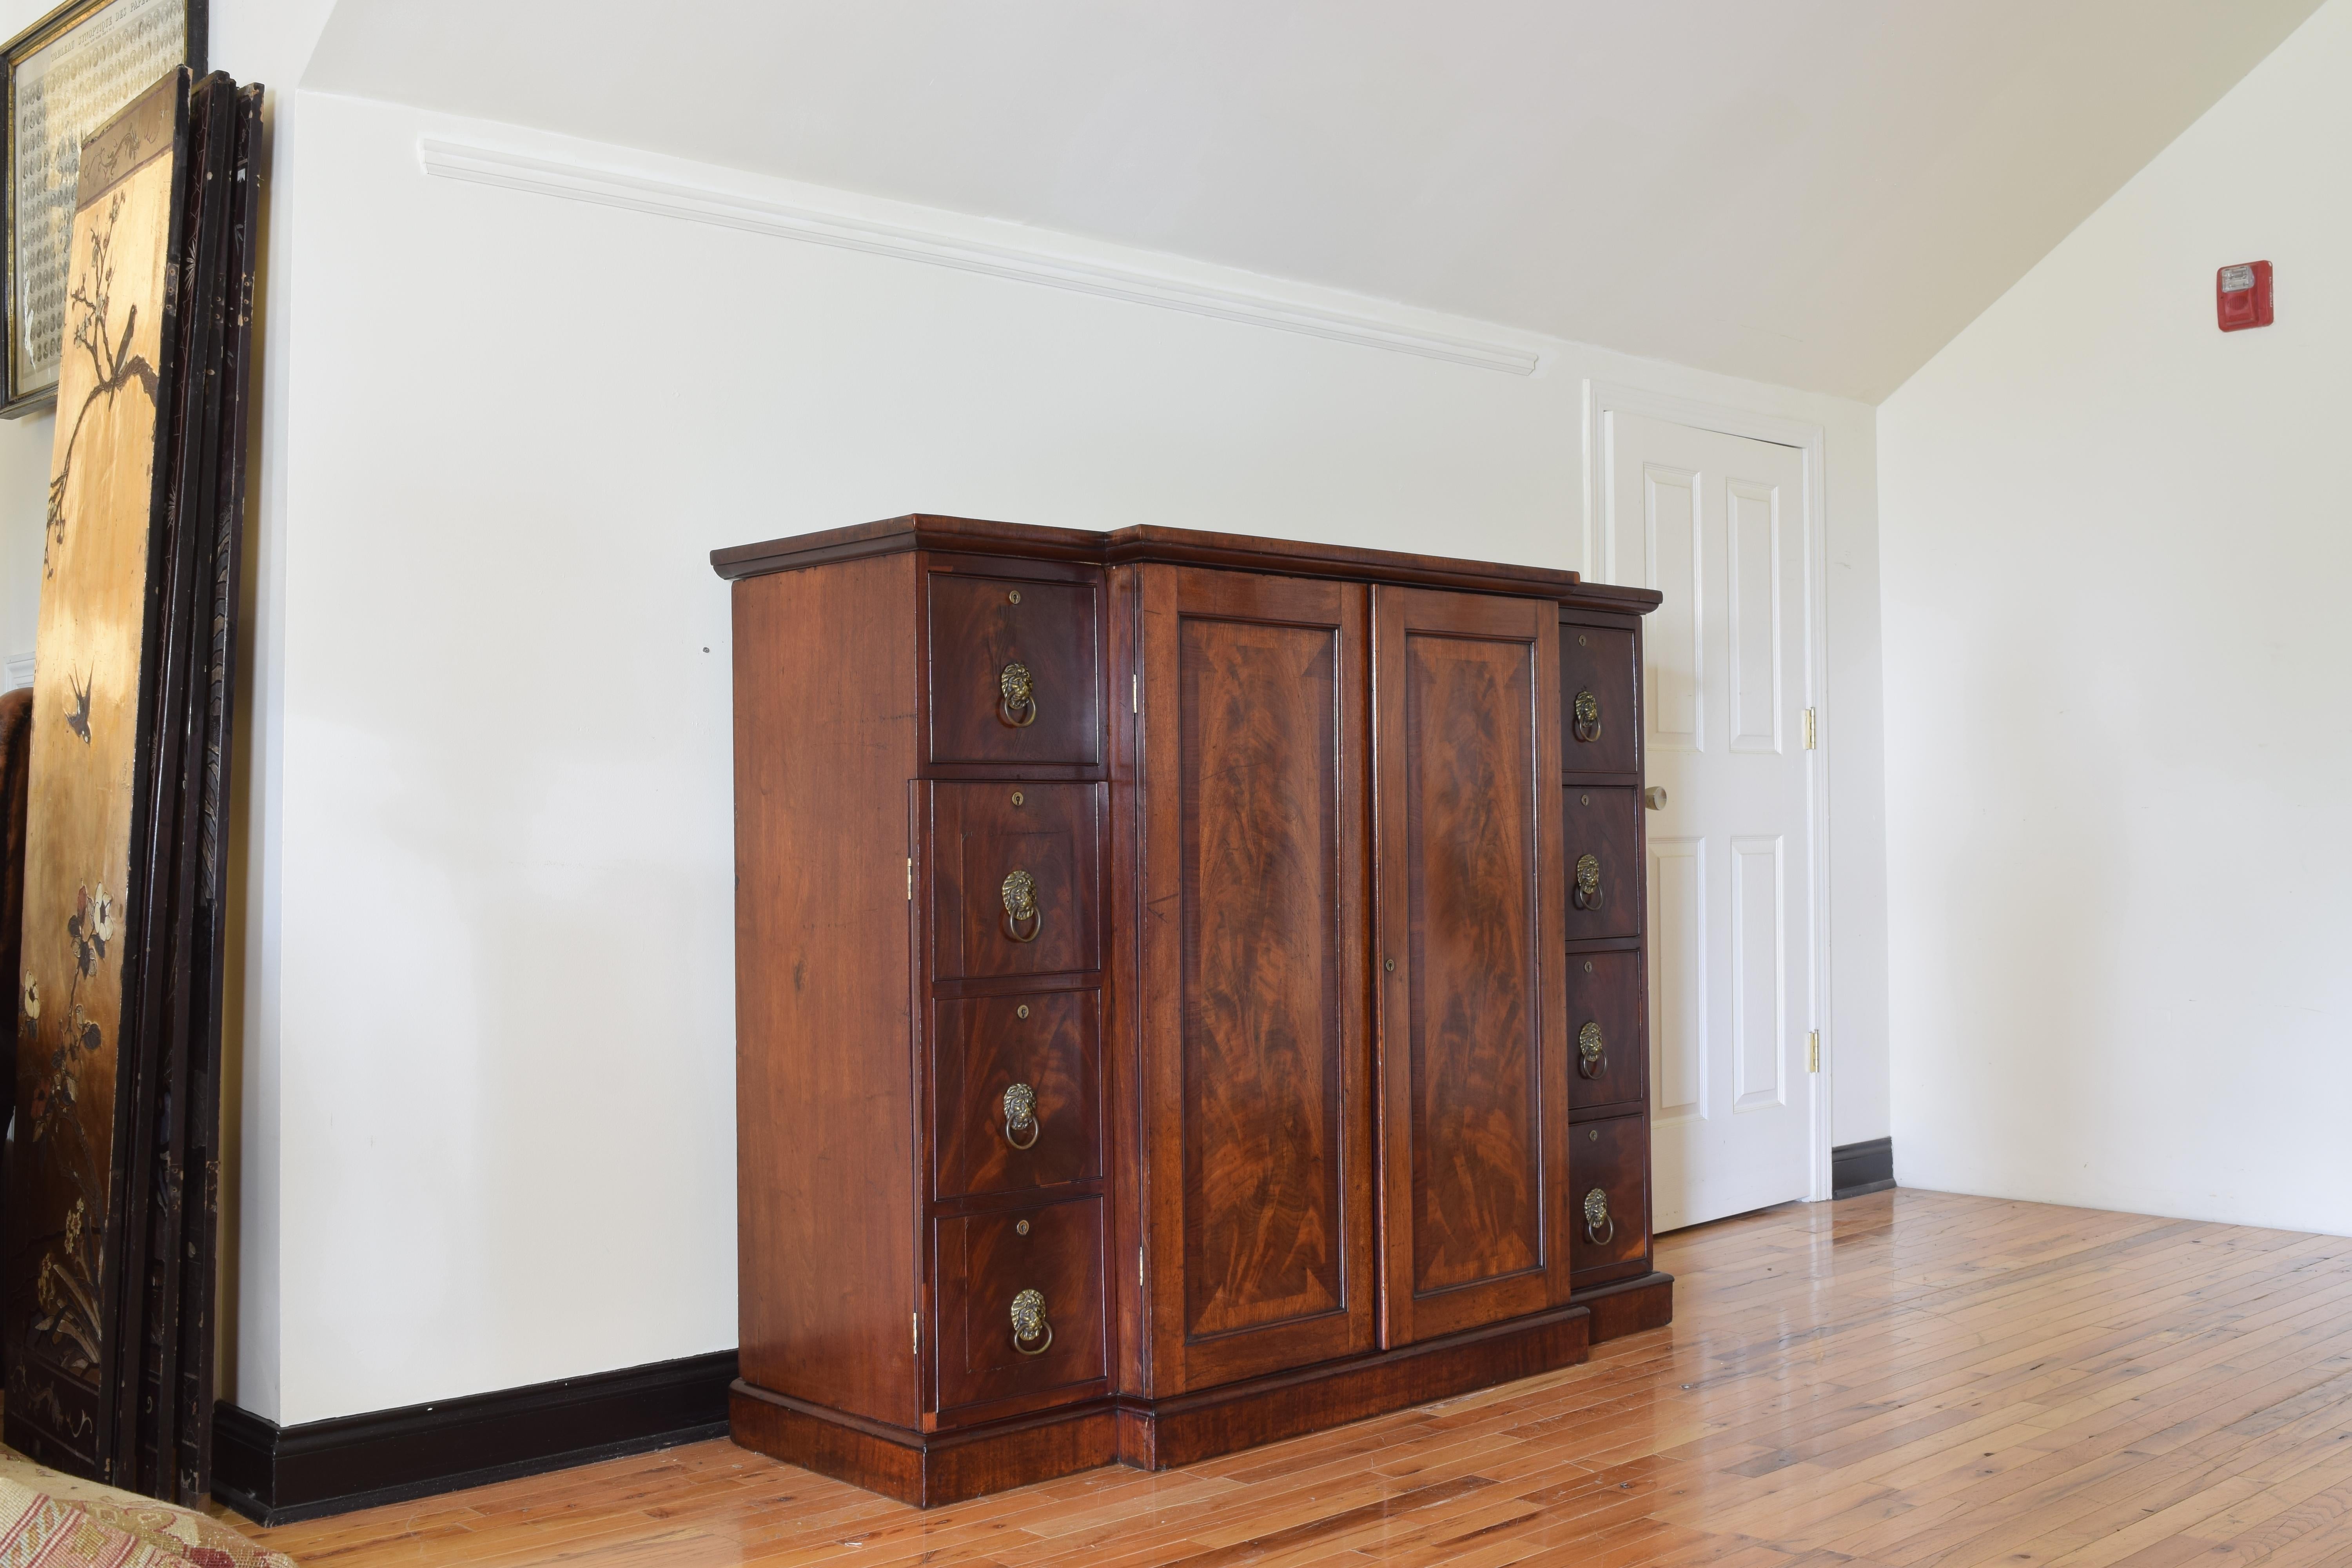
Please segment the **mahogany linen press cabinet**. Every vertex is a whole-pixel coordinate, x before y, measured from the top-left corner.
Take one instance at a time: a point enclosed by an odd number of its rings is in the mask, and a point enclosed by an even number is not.
[[[919,1505],[948,1502],[1113,1461],[1160,1468],[1578,1363],[1592,1342],[1669,1321],[1672,1280],[1650,1266],[1640,622],[1659,596],[1553,571],[1156,528],[1096,532],[914,515],[713,552],[733,593],[740,1357],[730,1421],[738,1443]]]

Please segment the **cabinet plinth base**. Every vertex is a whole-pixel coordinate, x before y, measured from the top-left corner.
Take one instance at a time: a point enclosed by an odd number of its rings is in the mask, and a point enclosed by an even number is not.
[[[1591,1341],[1595,1345],[1636,1332],[1664,1326],[1673,1321],[1673,1276],[1654,1271],[1641,1277],[1575,1291],[1571,1298],[1572,1304],[1589,1309],[1591,1314]]]
[[[1053,1479],[1106,1464],[1117,1458],[1117,1415],[1109,1401],[1097,1400],[1038,1415],[948,1432],[927,1434],[864,1421],[738,1381],[730,1389],[730,1436],[737,1445],[919,1507],[933,1507]]]
[[[1053,1479],[1115,1461],[1147,1469],[1162,1469],[1546,1373],[1584,1361],[1604,1310],[1616,1333],[1651,1325],[1636,1316],[1670,1317],[1670,1280],[1664,1275],[1595,1290],[1594,1300],[1413,1345],[1158,1400],[1119,1395],[1009,1420],[928,1434],[859,1419],[737,1381],[730,1394],[730,1436],[741,1446],[920,1507],[937,1506]]]

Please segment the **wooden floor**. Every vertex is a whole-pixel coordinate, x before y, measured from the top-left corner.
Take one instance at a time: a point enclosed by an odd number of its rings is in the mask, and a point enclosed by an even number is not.
[[[1790,1205],[1664,1238],[1660,1265],[1678,1276],[1678,1323],[1601,1348],[1588,1366],[1155,1477],[1115,1468],[925,1514],[715,1442],[259,1534],[308,1564],[788,1564],[1296,1565],[1712,1564],[1741,1568],[2002,1563],[2071,1568],[2352,1564],[2352,1240],[1901,1191],[1823,1205]]]

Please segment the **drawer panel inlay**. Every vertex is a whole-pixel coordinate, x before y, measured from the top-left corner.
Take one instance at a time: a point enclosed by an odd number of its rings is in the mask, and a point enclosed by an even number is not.
[[[1641,809],[1638,792],[1631,787],[1582,785],[1571,781],[1564,791],[1565,851],[1570,872],[1564,929],[1570,941],[1634,936],[1641,932],[1642,868],[1639,855]]]
[[[1576,1124],[1570,1133],[1569,1200],[1572,1225],[1570,1253],[1575,1280],[1580,1286],[1622,1272],[1640,1273],[1648,1255],[1647,1117],[1638,1113]]]
[[[935,1004],[937,1047],[934,1090],[935,1195],[941,1198],[1043,1187],[1102,1174],[1098,1099],[1099,993],[1078,991],[946,1000]]]
[[[936,1370],[939,1409],[1043,1393],[1104,1377],[1106,1367],[1101,1259],[1102,1200],[1087,1198],[936,1222],[939,1342]]]
[[[1571,1107],[1579,1109],[1631,1103],[1642,1100],[1647,1052],[1643,1030],[1639,951],[1572,953],[1567,966],[1568,1020],[1574,1047],[1568,1085]]]
[[[937,978],[945,979],[1087,972],[1099,968],[1097,869],[1101,785],[1026,783],[1015,784],[940,784],[934,786],[934,889]]]
[[[935,572],[929,574],[930,761],[937,763],[1094,764],[1100,762],[1101,705],[1096,584]]]
[[[1628,630],[1563,624],[1560,656],[1564,710],[1561,752],[1567,773],[1633,773],[1638,769],[1639,722],[1634,700],[1638,674],[1634,635]]]

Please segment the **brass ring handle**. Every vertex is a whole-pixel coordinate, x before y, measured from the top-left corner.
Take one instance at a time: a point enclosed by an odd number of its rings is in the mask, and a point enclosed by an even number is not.
[[[1042,930],[1042,912],[1035,900],[1035,879],[1025,869],[1016,868],[1007,874],[1001,885],[1001,897],[1004,910],[1003,926],[1005,935],[1013,941],[1024,943],[1035,941]],[[1024,935],[1021,928],[1024,921],[1029,927]]]
[[[997,710],[1000,721],[1011,727],[1026,727],[1034,723],[1038,714],[1032,672],[1019,661],[1005,665],[1000,676],[1000,699]]]
[[[1025,1151],[1034,1146],[1042,1132],[1042,1123],[1034,1115],[1035,1093],[1031,1085],[1017,1081],[1005,1090],[1002,1099],[1004,1137],[1009,1144],[1016,1150]],[[1028,1134],[1024,1142],[1017,1134],[1024,1130]]]
[[[1606,1194],[1601,1188],[1594,1187],[1585,1195],[1582,1205],[1584,1221],[1588,1240],[1596,1246],[1606,1247],[1613,1240],[1613,1216],[1610,1214]],[[1604,1224],[1608,1225],[1608,1234],[1597,1234],[1598,1227]]]
[[[1571,729],[1575,741],[1587,743],[1598,741],[1601,731],[1601,717],[1600,704],[1596,695],[1589,689],[1579,689],[1572,700]]]
[[[1588,1021],[1581,1026],[1577,1037],[1580,1074],[1588,1080],[1596,1078],[1605,1060],[1605,1048],[1601,1027],[1596,1021]]]
[[[1013,1298],[1010,1311],[1013,1346],[1018,1352],[1027,1355],[1040,1355],[1050,1348],[1053,1339],[1052,1326],[1045,1318],[1045,1301],[1041,1292],[1034,1289],[1024,1289]],[[1030,1345],[1040,1339],[1042,1333],[1043,1342],[1031,1350]]]
[[[1580,856],[1575,865],[1574,884],[1571,896],[1574,908],[1580,910],[1597,910],[1601,907],[1603,899],[1601,879],[1601,867],[1596,858],[1589,853]]]

